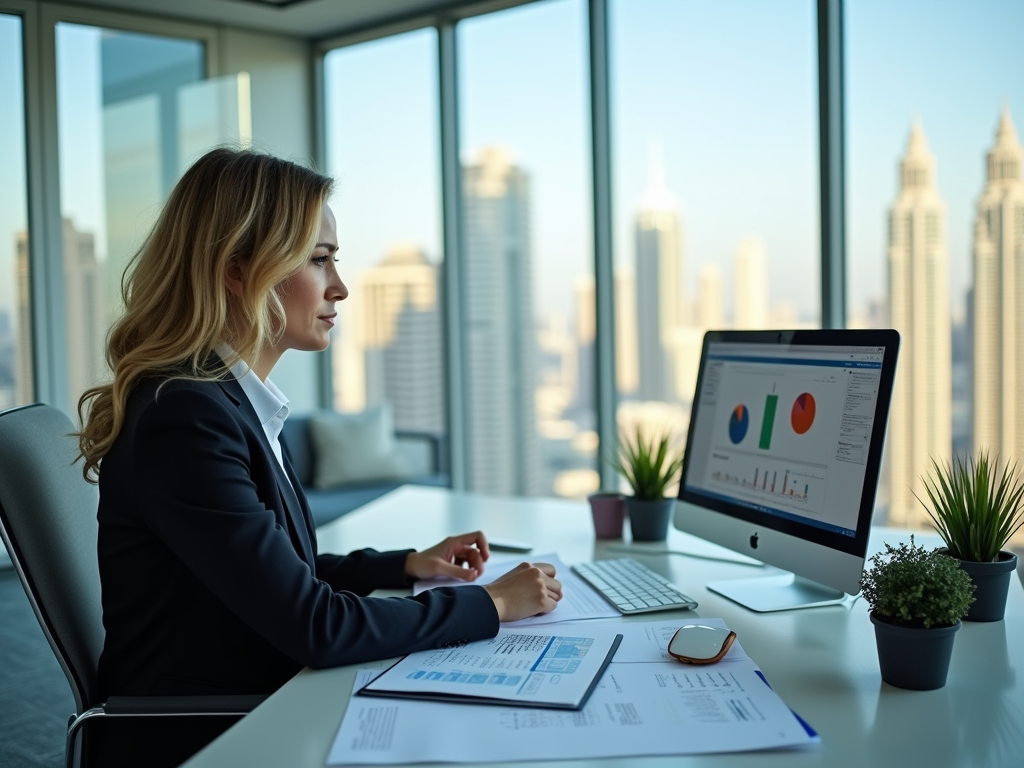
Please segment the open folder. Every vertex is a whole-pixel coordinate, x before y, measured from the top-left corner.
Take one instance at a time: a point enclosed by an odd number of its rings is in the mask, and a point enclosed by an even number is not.
[[[554,632],[503,630],[494,638],[475,642],[456,648],[422,651],[408,655],[358,691],[357,695],[407,698],[445,701],[579,710],[583,707],[618,648],[623,636],[605,627],[596,626],[582,633],[577,625],[573,634],[558,634]]]

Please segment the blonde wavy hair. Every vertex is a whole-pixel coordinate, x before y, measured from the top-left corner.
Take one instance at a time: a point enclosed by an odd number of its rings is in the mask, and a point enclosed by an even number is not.
[[[173,189],[155,225],[123,274],[121,290],[125,312],[110,330],[105,357],[113,376],[111,382],[87,389],[78,402],[78,415],[83,427],[77,434],[85,479],[97,483],[102,460],[123,427],[128,397],[141,380],[149,377],[205,379],[221,378],[238,359],[253,361],[284,332],[284,312],[275,287],[298,271],[314,251],[323,206],[331,191],[333,180],[300,165],[256,151],[220,148],[207,153],[189,168]],[[223,341],[235,350],[237,357],[211,370],[208,359],[215,346]],[[245,276],[241,296],[227,290],[228,267],[237,264]]]

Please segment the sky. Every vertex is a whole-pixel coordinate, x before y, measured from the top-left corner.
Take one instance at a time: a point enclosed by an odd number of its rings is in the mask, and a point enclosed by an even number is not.
[[[761,238],[767,252],[771,301],[792,303],[808,319],[818,318],[818,206],[817,82],[814,0],[614,0],[610,3],[615,257],[617,265],[632,265],[635,211],[646,184],[648,147],[653,139],[662,143],[668,185],[680,203],[688,293],[701,262],[720,264],[728,289],[735,247],[744,236]],[[848,271],[851,309],[885,294],[885,213],[896,197],[897,166],[915,113],[937,158],[939,191],[948,206],[952,298],[956,307],[969,280],[972,210],[984,184],[984,153],[991,144],[1001,105],[1006,102],[1019,128],[1024,126],[1023,4],[1018,0],[849,0],[846,4],[846,91]],[[549,0],[462,22],[458,28],[461,152],[466,161],[483,145],[505,145],[531,178],[535,304],[540,312],[570,313],[573,282],[591,272],[589,100],[586,4],[581,0]],[[326,57],[328,170],[339,179],[335,202],[345,266],[355,272],[378,261],[394,243],[412,241],[435,260],[441,257],[435,31],[422,30],[333,52]],[[58,39],[62,207],[80,228],[95,232],[100,253],[104,250],[98,33],[62,24]],[[24,226],[23,115],[0,121],[0,267],[13,256],[13,231]],[[21,105],[18,23],[0,15],[0,103]],[[8,281],[3,282],[0,305],[10,304]]]

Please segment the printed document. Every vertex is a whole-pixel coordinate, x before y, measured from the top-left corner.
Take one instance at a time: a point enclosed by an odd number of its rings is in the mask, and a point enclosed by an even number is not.
[[[453,702],[578,709],[583,705],[610,661],[621,638],[612,626],[591,626],[592,631],[583,629],[583,625],[571,625],[581,631],[577,634],[513,630],[502,630],[492,639],[474,642],[460,648],[438,649],[409,654],[359,691],[357,695],[428,699]]]
[[[551,612],[513,622],[503,623],[503,627],[528,627],[559,622],[601,618],[616,618],[622,615],[592,588],[559,559],[557,553],[529,557],[529,562],[542,562],[552,564],[556,570],[556,578],[562,583],[563,597]],[[522,557],[499,559],[492,558],[487,564],[484,572],[475,582],[465,582],[454,579],[435,579],[416,581],[412,594],[417,595],[427,590],[442,586],[487,585],[525,561]]]
[[[680,663],[667,653],[668,645],[677,630],[684,625],[696,624],[721,628],[728,628],[722,619],[693,617],[685,620],[666,621],[645,623],[619,622],[607,625],[623,635],[623,639],[613,659],[614,663],[642,663],[662,661]],[[750,660],[738,641],[734,643],[720,663],[736,660]],[[569,624],[558,627],[563,632],[570,630],[574,625]],[[591,630],[596,624],[591,622],[581,624]],[[597,626],[606,626],[603,621]]]
[[[789,709],[765,681],[755,663],[741,651],[714,665],[700,666],[657,660],[666,624],[659,621],[651,632],[629,632],[641,623],[616,623],[614,628],[626,635],[622,648],[632,639],[632,653],[645,661],[611,663],[581,711],[493,706],[471,706],[425,701],[352,697],[328,758],[329,765],[444,762],[469,763],[694,754],[805,747],[820,741]],[[360,670],[356,683],[358,689],[380,674],[379,670]],[[720,626],[709,618],[699,622]],[[457,728],[458,738],[452,738],[453,728]]]

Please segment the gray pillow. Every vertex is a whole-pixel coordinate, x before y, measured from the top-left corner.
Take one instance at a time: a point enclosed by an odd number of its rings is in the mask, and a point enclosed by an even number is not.
[[[381,404],[357,414],[343,414],[331,412],[320,412],[310,417],[310,432],[314,453],[314,471],[313,484],[318,490],[353,482],[411,477],[412,469],[407,459],[399,453],[395,439],[392,410],[388,404]]]

